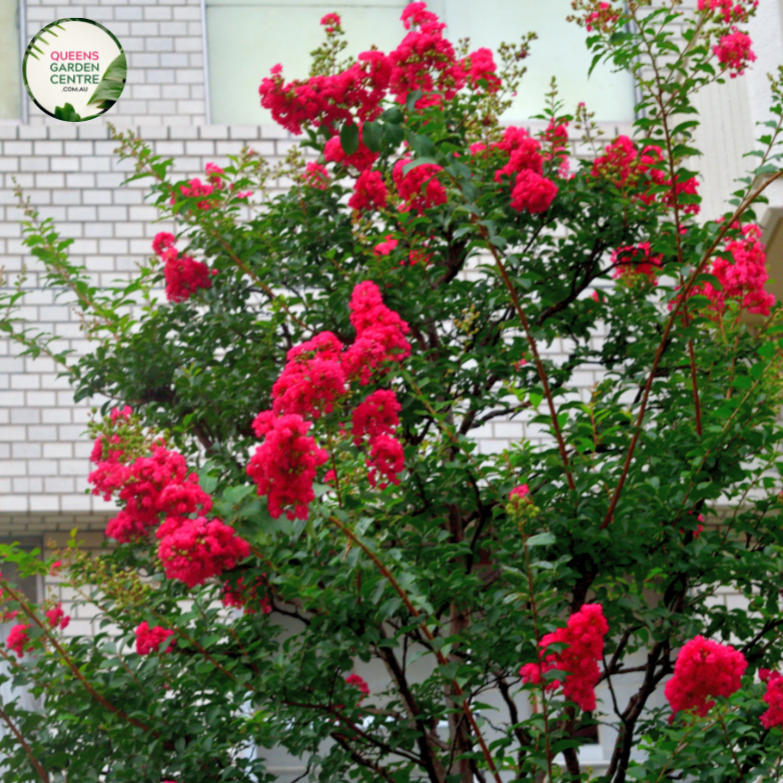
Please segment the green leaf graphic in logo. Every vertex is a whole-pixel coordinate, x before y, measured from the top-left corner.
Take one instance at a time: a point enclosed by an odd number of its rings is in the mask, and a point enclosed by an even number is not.
[[[82,119],[70,103],[66,103],[64,106],[55,108],[54,113],[54,118],[71,122],[77,122],[82,120]]]
[[[88,101],[88,105],[95,104],[100,110],[107,110],[118,100],[123,90],[127,74],[127,65],[124,53],[120,53],[109,65],[103,77]]]

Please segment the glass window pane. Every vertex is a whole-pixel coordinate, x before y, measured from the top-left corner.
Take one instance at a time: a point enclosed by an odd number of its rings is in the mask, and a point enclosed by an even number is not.
[[[206,0],[212,121],[254,124],[272,121],[269,113],[259,107],[258,86],[271,67],[282,62],[285,79],[307,77],[311,53],[325,38],[318,21],[324,14],[335,11],[341,15],[349,47],[346,54],[354,56],[374,43],[385,53],[396,47],[406,33],[399,18],[406,1],[391,0]],[[633,83],[629,73],[613,74],[608,66],[598,66],[588,80],[586,76],[592,59],[585,46],[585,31],[565,19],[571,11],[570,0],[491,0],[432,0],[428,5],[448,26],[446,34],[453,42],[469,36],[472,48],[487,47],[494,51],[503,40],[512,43],[532,29],[540,38],[533,43],[527,71],[512,108],[503,119],[508,122],[525,120],[541,112],[552,75],[556,75],[566,111],[573,112],[578,102],[583,100],[598,119],[624,121],[633,118]]]
[[[21,119],[21,80],[19,32],[19,9],[18,0],[0,0],[0,120],[15,119]]]

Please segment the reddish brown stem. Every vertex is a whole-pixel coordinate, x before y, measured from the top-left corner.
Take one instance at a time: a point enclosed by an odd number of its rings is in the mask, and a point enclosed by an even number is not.
[[[6,724],[24,750],[31,764],[35,769],[42,782],[43,783],[50,783],[49,777],[45,769],[35,757],[29,745],[24,738],[19,730],[1,706],[0,707],[0,717]]]
[[[373,551],[368,547],[346,526],[332,515],[329,520],[338,527],[346,536],[363,550],[401,598],[409,613],[415,618],[419,618],[421,614],[413,604],[406,592],[399,584],[391,573]],[[480,746],[484,757],[492,773],[496,783],[502,783],[498,770],[468,702],[460,685],[456,680],[452,678],[451,685],[455,695],[462,698],[461,708]],[[447,666],[449,662],[440,650],[433,647],[438,663],[442,666]],[[424,621],[420,627],[427,640],[434,643],[435,638]]]
[[[635,426],[635,430],[625,458],[620,478],[600,529],[605,529],[611,522],[629,471],[636,445],[640,436],[651,388],[672,329],[683,305],[695,284],[696,279],[707,263],[730,228],[748,207],[771,183],[782,176],[783,172],[778,172],[748,195],[737,208],[731,218],[723,222],[713,241],[692,273],[677,299],[673,307],[654,357],[653,364],[645,385]]]
[[[693,340],[689,340],[689,351],[691,371],[692,386],[695,410],[696,422],[696,431],[700,438],[702,435],[702,431],[701,410],[700,403],[697,380],[695,352]]]
[[[549,385],[547,375],[537,349],[537,344],[530,329],[529,323],[510,278],[497,250],[491,242],[486,227],[480,224],[474,216],[474,221],[492,254],[502,279],[510,295],[514,309],[522,325],[531,350],[549,409],[553,428],[563,464],[568,485],[571,490],[577,489],[571,471],[564,439],[558,421],[556,409]]]

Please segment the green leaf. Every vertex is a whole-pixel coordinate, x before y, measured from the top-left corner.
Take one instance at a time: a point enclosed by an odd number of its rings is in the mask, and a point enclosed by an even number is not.
[[[527,547],[544,546],[550,546],[557,542],[554,534],[550,532],[545,532],[532,536],[527,541]]]
[[[81,121],[81,117],[70,103],[66,103],[64,106],[55,108],[54,117],[63,121],[76,122]]]
[[[126,56],[122,53],[109,64],[109,65],[101,81],[88,101],[88,105],[95,104],[102,109],[107,109],[118,100],[124,88],[127,74]]]
[[[365,122],[362,129],[362,139],[366,147],[373,152],[379,152],[383,141],[383,129],[377,122]]]
[[[359,127],[352,123],[346,122],[342,127],[340,131],[340,138],[341,146],[346,155],[352,155],[358,150],[359,144]]]

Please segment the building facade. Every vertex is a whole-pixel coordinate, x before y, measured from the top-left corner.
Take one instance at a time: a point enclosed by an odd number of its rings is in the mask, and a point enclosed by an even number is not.
[[[132,130],[151,144],[156,153],[175,159],[177,175],[201,175],[207,162],[222,163],[248,145],[271,161],[282,158],[297,140],[273,124],[258,103],[257,86],[273,64],[283,62],[287,76],[306,76],[308,53],[321,38],[318,21],[323,14],[338,10],[354,49],[376,42],[382,50],[395,44],[404,32],[398,18],[405,3],[395,0],[129,0],[0,0],[0,265],[5,269],[4,285],[13,285],[25,269],[25,297],[19,315],[35,328],[59,335],[62,347],[84,352],[90,349],[68,302],[41,287],[40,268],[22,245],[21,214],[13,191],[17,183],[44,217],[53,218],[63,236],[73,238],[72,259],[84,264],[100,285],[133,274],[137,262],[150,254],[153,234],[172,227],[156,222],[157,210],[144,202],[144,182],[121,186],[129,168],[117,160],[106,123]],[[44,547],[49,540],[63,545],[73,527],[90,548],[100,549],[111,506],[86,492],[91,443],[85,432],[92,401],[75,404],[68,383],[51,360],[19,357],[20,346],[0,338],[0,538]],[[566,24],[569,0],[485,0],[437,0],[429,5],[448,23],[452,39],[470,35],[474,46],[490,46],[535,28],[541,36],[531,49],[529,71],[507,121],[521,124],[538,111],[552,75],[556,73],[566,108],[584,99],[604,129],[606,140],[632,129],[634,94],[630,77],[605,70],[584,78],[590,62],[576,26]],[[50,21],[83,16],[106,25],[119,39],[128,57],[128,80],[121,100],[102,118],[82,123],[64,123],[44,115],[25,95],[20,72],[21,55],[31,37]],[[783,0],[762,0],[750,29],[758,59],[746,76],[705,92],[699,99],[703,122],[698,142],[706,153],[703,214],[716,217],[744,167],[738,152],[752,149],[756,122],[767,120],[768,90],[765,74],[783,64]],[[783,190],[770,193],[771,206],[762,219],[769,250],[773,292],[783,299]],[[520,438],[540,438],[536,425],[516,420],[488,424],[476,433],[482,449],[493,452]],[[53,578],[30,589],[39,595],[54,590],[68,611],[72,595]],[[74,608],[69,634],[94,633],[93,619]],[[598,769],[605,757],[601,743],[583,757]],[[575,134],[570,151],[575,158],[592,155]],[[586,370],[580,379],[585,396],[598,379]],[[278,769],[300,774],[290,760],[277,760]],[[715,598],[730,605],[742,599],[728,592]],[[553,359],[565,352],[556,343],[544,349]]]

